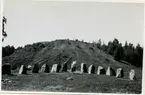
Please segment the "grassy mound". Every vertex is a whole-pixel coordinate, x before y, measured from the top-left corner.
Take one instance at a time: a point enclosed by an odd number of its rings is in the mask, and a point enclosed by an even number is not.
[[[2,89],[5,90],[26,90],[37,91],[35,90],[42,91],[66,91],[73,92],[71,91],[80,92],[113,92],[134,93],[139,93],[141,92],[142,70],[129,64],[124,64],[120,62],[115,61],[112,56],[109,55],[98,49],[96,45],[91,43],[81,42],[83,41],[63,40],[55,40],[57,41],[47,42],[42,42],[36,43],[29,45],[27,45],[21,49],[18,49],[11,55],[3,58],[3,63],[9,62],[12,66],[13,70],[13,72],[17,73],[21,65],[32,65],[32,66],[37,63],[41,66],[44,64],[47,64],[51,70],[51,68],[53,64],[63,63],[70,58],[71,58],[70,62],[68,62],[68,68],[69,70],[72,62],[73,61],[77,61],[77,70],[80,70],[80,67],[81,63],[85,63],[87,65],[87,69],[92,63],[96,68],[95,71],[97,71],[97,67],[99,66],[103,66],[106,70],[108,66],[109,66],[115,70],[118,68],[123,68],[124,70],[124,78],[122,78],[126,80],[119,80],[114,77],[104,76],[97,76],[96,74],[92,75],[84,74],[82,75],[71,75],[75,79],[71,81],[70,82],[65,80],[66,76],[70,76],[70,74],[68,73],[53,75],[55,74],[34,74],[30,75],[14,76],[3,76],[3,78],[9,78],[13,81],[15,81],[15,83],[11,84],[2,84]],[[133,82],[125,79],[128,79],[129,72],[131,69],[135,69],[137,76],[137,81]],[[57,87],[59,88],[54,88]]]

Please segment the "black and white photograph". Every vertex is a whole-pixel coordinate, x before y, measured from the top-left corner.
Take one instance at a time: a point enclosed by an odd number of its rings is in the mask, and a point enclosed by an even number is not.
[[[108,2],[70,1],[24,0],[3,0],[2,34],[2,56],[1,73],[2,71],[1,80],[1,91],[7,91],[38,92],[56,92],[79,93],[97,93],[130,94],[141,94],[142,92],[143,69],[144,25],[144,3],[128,3]]]

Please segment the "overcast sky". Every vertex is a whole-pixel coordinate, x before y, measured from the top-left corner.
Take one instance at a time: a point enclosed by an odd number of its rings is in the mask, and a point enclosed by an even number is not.
[[[21,46],[26,44],[30,44],[34,42],[49,41],[51,41],[57,39],[77,39],[92,42],[93,40],[96,41],[100,38],[106,43],[111,40],[115,39],[116,38],[121,42],[124,44],[126,40],[127,41],[133,43],[135,46],[138,42],[142,45],[143,45],[144,11],[144,6],[143,4],[119,3],[111,3],[83,2],[53,2],[47,1],[15,0],[4,0],[4,15],[6,16],[7,20],[6,30],[8,34],[8,36],[3,43],[4,46],[7,45]]]

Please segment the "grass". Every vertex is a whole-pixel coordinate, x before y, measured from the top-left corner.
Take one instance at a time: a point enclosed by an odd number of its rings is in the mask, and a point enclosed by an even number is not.
[[[134,93],[138,94],[141,93],[141,80],[131,81],[129,79],[125,78],[121,79],[117,78],[115,78],[115,76],[98,75],[94,74],[88,75],[90,74],[80,74],[62,73],[53,74],[51,73],[38,73],[40,74],[35,74],[23,75],[11,76],[5,75],[4,74],[3,79],[8,79],[12,80],[12,83],[8,83],[6,84],[2,83],[2,90],[7,91],[33,91],[56,92],[74,92],[99,93]],[[65,80],[69,77],[73,77],[73,80]]]

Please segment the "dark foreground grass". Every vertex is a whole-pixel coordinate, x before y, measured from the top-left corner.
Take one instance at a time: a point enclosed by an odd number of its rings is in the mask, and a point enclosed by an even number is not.
[[[36,91],[55,92],[77,92],[102,93],[141,93],[141,80],[131,81],[130,81],[127,79],[119,79],[114,77],[116,76],[109,76],[101,75],[97,76],[96,74],[90,74],[92,75],[86,74],[80,74],[62,73],[55,74],[39,73],[39,74],[21,75],[14,76],[10,76],[6,75],[1,78],[5,79],[9,79],[13,82],[9,83],[2,83],[2,90],[7,91]],[[73,77],[73,80],[65,80],[69,77]]]

